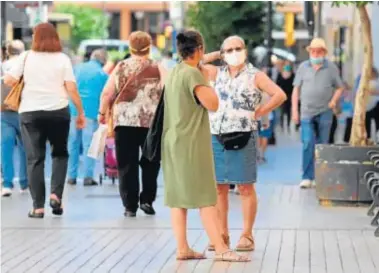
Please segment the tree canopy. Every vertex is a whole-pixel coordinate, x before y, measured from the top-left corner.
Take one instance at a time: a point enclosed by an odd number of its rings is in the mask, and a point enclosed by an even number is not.
[[[357,6],[358,7],[364,6],[373,2],[374,1],[333,1],[333,5],[338,7],[342,5],[348,5],[352,4]]]
[[[265,10],[265,3],[260,1],[255,2],[251,1],[227,1],[223,2],[219,1],[215,2],[207,1],[199,1],[192,5],[188,11],[188,24],[200,31],[203,35],[206,43],[207,51],[220,49],[219,48],[222,42],[225,38],[231,35],[239,35],[244,39],[249,46],[256,46],[262,43],[264,39],[264,24],[263,19],[266,13]]]
[[[82,6],[69,4],[59,4],[55,9],[56,12],[71,14],[74,16],[74,24],[72,30],[72,46],[77,47],[82,40],[89,39],[93,39],[108,38],[108,31],[109,19],[107,15],[101,10],[89,7]]]

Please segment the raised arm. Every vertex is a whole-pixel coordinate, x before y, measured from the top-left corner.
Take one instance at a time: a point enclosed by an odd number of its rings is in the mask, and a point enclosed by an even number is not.
[[[205,64],[207,64],[217,60],[220,59],[221,55],[220,51],[214,51],[216,52],[212,52],[204,55],[202,61]]]

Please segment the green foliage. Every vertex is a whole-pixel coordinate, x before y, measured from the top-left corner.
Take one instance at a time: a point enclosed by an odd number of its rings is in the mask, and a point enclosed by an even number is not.
[[[117,50],[109,50],[111,51],[107,51],[109,60],[113,61],[114,62],[118,60],[122,60],[128,52],[128,50],[121,52]]]
[[[357,7],[365,6],[365,5],[373,3],[373,1],[333,1],[332,5],[338,7],[345,5],[346,6],[352,4],[356,6]]]
[[[108,31],[109,19],[107,15],[101,10],[89,7],[82,6],[70,4],[61,4],[56,7],[55,11],[61,13],[65,13],[74,15],[74,24],[72,30],[72,46],[77,47],[82,40],[89,39],[93,39],[108,38]]]
[[[254,1],[218,1],[214,2],[208,1],[199,1],[190,7],[187,14],[188,24],[198,30],[203,34],[207,48],[207,51],[218,50],[223,40],[231,35],[238,35],[245,39],[248,45],[255,46],[262,43],[264,36],[264,32],[265,26],[262,20],[265,15],[265,3],[260,1],[252,2]]]

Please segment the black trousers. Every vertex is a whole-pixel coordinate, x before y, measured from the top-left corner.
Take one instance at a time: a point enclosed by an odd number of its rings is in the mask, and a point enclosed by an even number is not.
[[[334,144],[335,140],[335,134],[337,130],[338,126],[338,121],[337,116],[333,114],[333,118],[331,127],[330,131],[329,140],[329,144]]]
[[[20,117],[21,132],[27,158],[27,171],[31,194],[33,201],[33,206],[35,209],[44,208],[46,196],[44,167],[47,141],[51,144],[52,167],[51,186],[50,194],[56,194],[59,199],[62,199],[67,170],[68,156],[67,146],[70,122],[70,116],[68,107],[63,109],[54,111],[38,111],[22,113]]]
[[[138,208],[138,203],[144,204],[145,203],[151,204],[155,201],[157,190],[157,179],[160,168],[160,163],[151,162],[143,156],[140,156],[140,150],[143,146],[148,132],[148,128],[119,126],[115,130],[115,135],[116,153],[118,165],[119,179],[119,189],[121,198],[125,209],[135,212]],[[142,170],[142,191],[140,194],[139,179],[139,165]]]
[[[346,120],[346,125],[344,135],[344,142],[347,143],[350,141],[351,132],[352,126],[352,117],[348,117]]]
[[[367,137],[371,139],[371,121],[374,120],[376,129],[376,132],[373,133],[375,133],[379,131],[379,103],[370,111],[366,112],[365,126],[366,128]],[[347,118],[346,122],[346,126],[345,130],[344,139],[345,142],[349,142],[350,140],[351,131],[352,127],[352,118]]]
[[[371,121],[374,120],[376,129],[376,131],[379,131],[379,102],[372,110],[367,112],[366,115],[366,130],[368,138],[371,138]],[[374,134],[376,133],[375,131]]]
[[[281,108],[280,123],[281,128],[284,129],[284,116],[287,116],[287,128],[289,128],[291,123],[291,102],[285,102],[282,106]]]
[[[373,133],[375,133],[379,131],[379,102],[375,107],[375,108],[370,111],[366,112],[366,128],[367,138],[371,138],[371,121],[374,120],[376,129],[376,132]],[[344,140],[345,142],[349,142],[350,141],[351,129],[352,125],[353,127],[353,118],[347,118],[346,121],[346,127],[345,131]]]

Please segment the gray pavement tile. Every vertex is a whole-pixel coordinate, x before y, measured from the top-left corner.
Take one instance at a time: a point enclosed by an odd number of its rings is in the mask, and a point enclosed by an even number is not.
[[[300,145],[286,140],[281,140],[289,145],[271,148],[269,153],[270,159],[268,165],[260,167],[260,179],[257,188],[259,199],[259,209],[254,232],[256,243],[256,251],[242,254],[251,257],[252,261],[246,264],[213,262],[213,253],[207,252],[208,239],[202,225],[198,211],[188,211],[188,239],[191,246],[198,251],[205,251],[208,260],[179,262],[175,260],[176,246],[170,223],[170,210],[163,205],[163,183],[160,177],[157,201],[155,205],[157,215],[153,217],[145,216],[140,210],[136,219],[124,218],[117,186],[106,182],[102,187],[83,188],[80,184],[75,187],[66,187],[64,200],[65,214],[61,217],[52,217],[50,210],[46,211],[45,219],[40,220],[27,218],[26,214],[32,204],[29,196],[15,193],[11,198],[2,198],[1,203],[2,214],[1,229],[1,271],[14,273],[23,272],[41,272],[45,273],[68,272],[94,272],[98,273],[109,272],[153,273],[162,272],[195,272],[204,273],[208,272],[285,273],[349,273],[379,273],[379,239],[374,238],[370,220],[366,215],[367,208],[357,207],[323,207],[318,204],[314,190],[301,190],[296,186],[299,169]],[[233,248],[239,239],[242,223],[240,196],[230,193],[230,234]],[[298,156],[288,164],[288,152]]]

